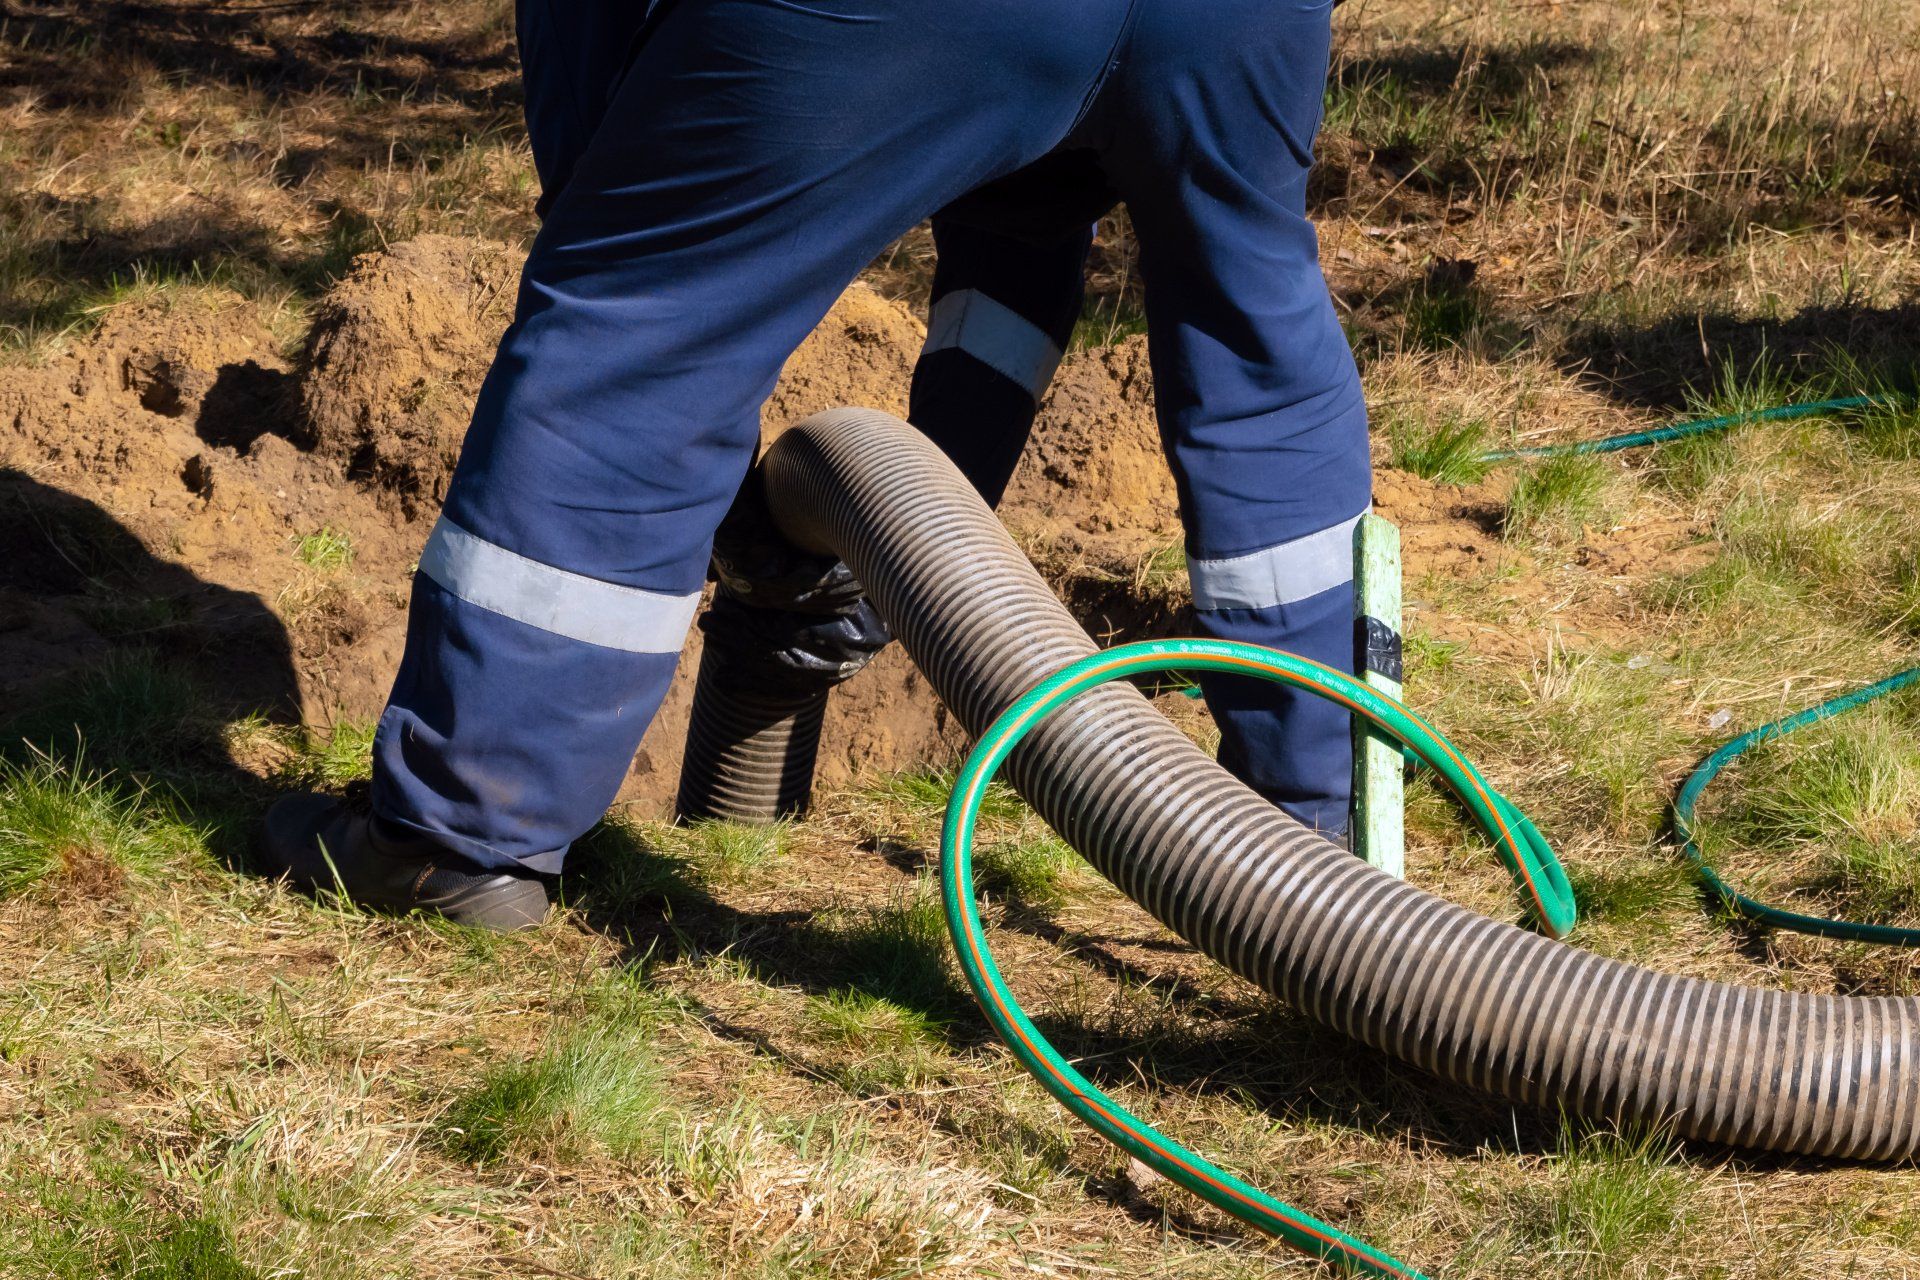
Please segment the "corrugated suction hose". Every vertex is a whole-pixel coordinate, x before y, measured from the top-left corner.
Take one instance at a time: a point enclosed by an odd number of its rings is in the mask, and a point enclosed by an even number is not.
[[[1061,835],[1121,889],[1209,956],[1325,1025],[1445,1077],[1528,1103],[1563,1106],[1585,1114],[1670,1124],[1684,1136],[1780,1151],[1876,1159],[1911,1157],[1920,1143],[1920,1000],[1795,994],[1664,975],[1585,952],[1468,911],[1378,871],[1304,829],[1231,777],[1129,687],[1110,685],[1089,693],[1041,724],[1008,760],[1014,786]],[[764,459],[768,501],[783,531],[801,546],[843,556],[946,704],[976,736],[1023,693],[1096,648],[961,476],[927,440],[898,419],[871,410],[832,410],[789,430]]]
[[[678,816],[685,821],[719,819],[752,824],[764,824],[804,814],[808,806],[828,694],[826,689],[803,689],[782,694],[737,684],[726,677],[724,662],[710,649],[704,651],[696,682],[676,806]]]

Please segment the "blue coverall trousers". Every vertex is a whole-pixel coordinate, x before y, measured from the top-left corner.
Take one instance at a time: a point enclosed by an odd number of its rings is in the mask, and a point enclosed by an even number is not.
[[[1352,669],[1351,528],[1370,496],[1364,412],[1356,371],[1321,277],[1304,195],[1329,52],[1327,0],[1077,0],[1037,15],[1023,0],[665,0],[637,31],[634,6],[523,0],[520,16],[531,128],[547,201],[512,322],[482,392],[443,513],[420,560],[402,666],[375,742],[374,808],[385,821],[422,832],[484,864],[550,872],[611,801],[670,679],[699,599],[713,534],[753,458],[759,411],[784,361],[858,272],[894,239],[935,212],[939,263],[926,352],[915,380],[913,417],[992,500],[1002,490],[1077,315],[1089,223],[1118,200],[1127,203],[1139,241],[1159,417],[1181,504],[1199,625],[1209,634],[1272,644]],[[1347,721],[1336,708],[1247,681],[1208,681],[1226,765],[1311,826],[1342,829],[1351,784]]]

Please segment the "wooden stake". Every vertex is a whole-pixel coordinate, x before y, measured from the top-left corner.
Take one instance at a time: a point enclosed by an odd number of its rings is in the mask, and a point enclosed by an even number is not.
[[[1366,684],[1396,699],[1402,695],[1402,574],[1399,528],[1387,520],[1370,514],[1363,516],[1355,530],[1356,643],[1361,675]],[[1354,723],[1355,764],[1353,849],[1359,857],[1394,876],[1404,879],[1404,766],[1401,746],[1356,719]]]

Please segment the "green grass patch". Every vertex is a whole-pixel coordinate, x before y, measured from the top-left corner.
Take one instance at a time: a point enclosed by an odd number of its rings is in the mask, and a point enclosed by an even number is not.
[[[1489,449],[1490,433],[1483,422],[1452,416],[1429,422],[1403,414],[1395,416],[1389,427],[1390,465],[1440,483],[1469,484],[1484,478],[1491,466],[1481,458]]]
[[[679,827],[665,826],[654,834],[659,847],[670,855],[679,857],[705,880],[717,883],[743,883],[788,856],[796,828],[789,820],[765,824],[752,824],[723,820],[705,820]]]
[[[457,1097],[436,1124],[445,1148],[459,1158],[484,1165],[510,1156],[574,1162],[600,1154],[624,1161],[660,1151],[668,1124],[676,1114],[661,1068],[648,1056],[643,1039],[629,1030],[590,1025],[571,1034],[537,1057],[492,1068],[471,1088]]]
[[[1185,581],[1188,571],[1188,558],[1184,543],[1178,541],[1156,549],[1142,557],[1135,574],[1138,587],[1143,590],[1162,590]]]
[[[371,777],[373,745],[378,725],[372,722],[337,722],[326,732],[303,730],[299,733],[296,754],[282,766],[281,774],[288,782],[317,789],[336,790]]]
[[[180,628],[191,622],[194,610],[182,597],[133,594],[99,585],[77,607],[85,622],[103,637],[117,641],[133,641]]]
[[[1410,679],[1416,676],[1430,678],[1444,677],[1453,671],[1466,646],[1459,642],[1440,639],[1417,627],[1406,629],[1403,639],[1405,668]]]
[[[827,963],[832,978],[860,992],[882,998],[939,1022],[952,1018],[968,1003],[954,979],[944,912],[933,882],[924,878],[890,902],[849,912],[827,922],[834,953]]]
[[[219,1217],[205,1213],[159,1214],[133,1190],[119,1193],[68,1187],[48,1180],[36,1190],[37,1209],[24,1233],[0,1243],[0,1268],[6,1275],[41,1280],[253,1280],[262,1274],[243,1260],[231,1230]]]
[[[1672,674],[1657,666],[1634,667],[1620,657],[1555,651],[1518,680],[1463,683],[1478,673],[1444,685],[1442,704],[1430,710],[1441,726],[1556,843],[1567,830],[1604,833],[1636,843],[1653,837],[1663,822],[1667,799],[1660,765],[1686,742],[1683,730],[1672,721],[1666,696]]]
[[[1832,587],[1841,600],[1856,595],[1861,580],[1868,576],[1873,558],[1885,545],[1874,526],[1880,522],[1872,510],[1847,510],[1837,505],[1801,500],[1780,501],[1765,495],[1754,495],[1731,504],[1720,523],[1720,539],[1728,554],[1781,581],[1790,581],[1802,590]]]
[[[1003,1095],[995,1105],[968,1111],[955,1121],[1001,1186],[1015,1193],[1009,1200],[1055,1193],[1065,1195],[1083,1194],[1080,1188],[1062,1188],[1063,1179],[1072,1175],[1076,1131],[1074,1125],[1048,1108],[1028,1117],[1017,1111],[1016,1095]]]
[[[923,1084],[936,1074],[941,1025],[938,1019],[868,991],[846,989],[808,998],[802,1017],[833,1051],[827,1068],[848,1091],[862,1095],[899,1090]]]
[[[1443,102],[1417,92],[1404,77],[1389,71],[1356,74],[1352,68],[1339,68],[1329,81],[1325,99],[1323,129],[1329,133],[1348,136],[1374,149],[1428,151],[1438,147],[1446,137],[1449,113]]]
[[[675,900],[708,900],[713,887],[749,883],[786,859],[794,843],[796,824],[784,821],[765,825],[709,820],[683,825],[641,821],[622,815],[611,815],[579,841],[569,856],[566,888],[570,899],[590,912],[649,912]]]
[[[867,798],[912,826],[933,832],[938,831],[956,782],[956,769],[942,769],[908,771],[890,777],[868,790]],[[989,784],[980,802],[979,817],[982,825],[1017,823],[1028,813],[1024,802],[1007,782],[996,780]]]
[[[1677,612],[1705,620],[1710,615],[1768,615],[1778,624],[1798,600],[1798,587],[1791,577],[1774,573],[1741,557],[1724,555],[1693,571],[1656,578],[1648,583],[1640,592],[1648,607],[1659,612]]]
[[[610,815],[573,846],[568,855],[566,877],[561,884],[569,902],[594,915],[652,913],[675,901],[706,897],[697,875],[682,854],[665,846],[663,826],[638,822],[623,815]]]
[[[138,772],[170,771],[191,764],[203,764],[222,751],[222,724],[210,711],[207,691],[184,670],[146,649],[115,651],[99,664],[55,681],[28,709],[5,724],[5,747],[16,748],[22,743],[60,760],[86,757],[107,766]]]
[[[1112,346],[1130,337],[1145,335],[1149,328],[1144,307],[1130,298],[1100,297],[1089,300],[1075,326],[1070,341],[1069,350],[1078,351]]]
[[[81,767],[42,757],[22,762],[0,762],[0,895],[11,895],[51,879],[66,877],[83,890],[96,891],[124,874],[143,875],[205,852],[206,834],[182,819],[152,791],[123,792],[106,775],[88,772]]]
[[[976,886],[986,891],[1006,894],[1030,906],[1053,906],[1065,901],[1085,864],[1071,848],[1050,833],[1041,833],[980,845],[974,859]]]
[[[319,572],[337,572],[346,569],[353,561],[355,552],[350,535],[326,525],[317,531],[298,537],[294,545],[294,555],[299,562]]]
[[[1696,500],[1704,499],[1755,480],[1759,471],[1751,452],[1737,436],[1722,432],[1683,438],[1644,452],[1655,482],[1673,493]]]
[[[1557,1153],[1548,1158],[1539,1178],[1510,1193],[1501,1212],[1514,1234],[1536,1251],[1540,1273],[1585,1280],[1644,1274],[1657,1255],[1670,1249],[1692,1219],[1686,1197],[1695,1176],[1686,1168],[1672,1139],[1662,1132],[1577,1131],[1570,1126],[1564,1129]]]
[[[1645,926],[1652,918],[1671,912],[1695,909],[1698,894],[1688,872],[1678,865],[1618,863],[1602,867],[1570,862],[1566,869],[1582,921]]]
[[[1423,284],[1406,298],[1402,320],[1402,345],[1408,348],[1438,351],[1465,345],[1476,335],[1493,327],[1495,322],[1478,290],[1471,285],[1431,275]]]
[[[1909,918],[1920,912],[1920,741],[1895,711],[1870,706],[1832,724],[1816,726],[1754,747],[1717,783],[1715,808],[1700,822],[1700,839],[1710,858],[1720,861],[1742,848],[1769,853],[1780,869],[1766,878],[1789,878],[1801,889],[1831,894],[1857,915]]]
[[[1764,349],[1743,364],[1728,356],[1719,363],[1707,388],[1688,392],[1686,413],[1688,417],[1705,418],[1755,413],[1787,404],[1827,399],[1839,394],[1832,379],[1798,377],[1783,367],[1770,351]]]
[[[1898,399],[1892,402],[1877,404],[1859,413],[1855,435],[1861,446],[1870,456],[1887,461],[1910,462],[1920,459],[1920,394],[1895,391]]]
[[[1914,801],[1920,798],[1920,745],[1877,707],[1854,712],[1844,723],[1808,727],[1795,734],[1763,743],[1746,753],[1734,768],[1740,800],[1722,817],[1729,833],[1750,844],[1783,849],[1801,841],[1844,834],[1864,840],[1910,835],[1915,825]]]
[[[1911,635],[1920,634],[1920,548],[1904,546],[1895,550],[1889,570],[1889,588],[1882,600],[1882,614],[1891,629]]]
[[[1601,456],[1568,455],[1541,460],[1516,476],[1507,498],[1502,527],[1510,537],[1538,541],[1577,536],[1604,516],[1615,467]]]

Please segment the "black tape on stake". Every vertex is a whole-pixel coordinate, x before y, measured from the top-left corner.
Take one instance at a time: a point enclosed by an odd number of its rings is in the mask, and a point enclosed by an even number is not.
[[[1369,616],[1356,618],[1356,653],[1361,673],[1372,672],[1396,683],[1402,683],[1404,676],[1404,657],[1402,637],[1398,631],[1379,619]]]

